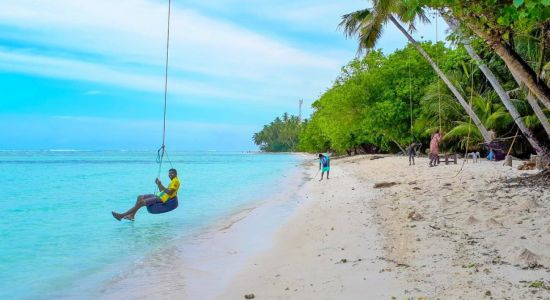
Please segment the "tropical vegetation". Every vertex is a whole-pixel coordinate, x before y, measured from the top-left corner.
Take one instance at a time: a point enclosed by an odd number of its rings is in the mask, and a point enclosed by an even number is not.
[[[286,113],[284,113],[282,117],[277,117],[269,124],[264,126],[262,130],[254,134],[253,137],[255,144],[259,146],[262,151],[273,152],[285,152],[296,151],[300,133],[304,125],[297,116],[291,116]]]
[[[399,151],[414,140],[427,144],[431,134],[438,128],[445,133],[443,146],[449,150],[482,149],[482,144],[491,142],[495,137],[510,144],[513,136],[519,136],[514,144],[515,155],[534,153],[547,156],[550,142],[550,88],[550,0],[503,1],[489,0],[415,0],[407,1],[373,0],[372,7],[343,15],[340,27],[346,36],[358,38],[358,57],[346,64],[332,86],[311,104],[314,111],[309,120],[276,128],[292,127],[298,136],[293,142],[293,150],[317,152],[330,148],[338,152]],[[446,44],[442,43],[419,42],[413,39],[411,33],[417,24],[430,22],[430,15],[436,15],[440,21],[445,20],[453,31]],[[388,55],[375,48],[385,27],[394,24],[409,40],[409,45]],[[258,139],[254,138],[263,150],[275,149],[266,139]]]

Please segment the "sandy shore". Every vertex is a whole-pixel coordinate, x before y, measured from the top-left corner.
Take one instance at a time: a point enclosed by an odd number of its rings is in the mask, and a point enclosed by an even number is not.
[[[413,298],[444,299],[550,299],[550,194],[547,187],[529,188],[519,186],[510,179],[534,172],[507,168],[498,163],[484,161],[474,164],[443,165],[428,169],[426,159],[417,159],[417,165],[409,167],[405,157],[389,157],[373,160],[369,155],[333,160],[330,181],[307,180],[294,195],[302,202],[286,223],[275,231],[269,247],[244,262],[240,271],[234,275],[225,289],[219,295],[219,299],[245,299],[245,295],[254,295],[254,299],[393,299]],[[315,174],[316,166],[312,161],[306,172],[311,178]],[[374,189],[375,183],[393,183],[390,187]]]
[[[304,201],[303,193],[303,185],[308,179],[308,170],[298,165],[273,183],[281,187],[262,194],[255,195],[250,202],[192,232],[191,236],[176,239],[148,253],[143,253],[143,259],[121,267],[120,272],[104,281],[99,290],[93,286],[85,290],[90,298],[107,299],[214,299],[222,294],[232,279],[255,256],[273,246],[272,236],[290,217]]]
[[[407,158],[390,156],[376,159],[371,155],[332,160],[331,180],[319,182],[316,160],[308,160],[298,171],[286,174],[276,195],[257,195],[262,201],[243,209],[185,241],[177,241],[147,257],[144,261],[112,280],[94,297],[104,299],[245,299],[245,295],[254,299],[550,299],[550,193],[548,187],[527,188],[513,180],[536,171],[520,171],[487,161],[428,168],[426,159],[417,159],[417,166],[408,166]],[[373,188],[382,183],[384,188]]]

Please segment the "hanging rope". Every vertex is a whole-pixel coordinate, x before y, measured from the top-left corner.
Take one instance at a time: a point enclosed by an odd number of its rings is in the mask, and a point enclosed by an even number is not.
[[[453,178],[457,176],[461,173],[468,158],[468,153],[469,141],[471,133],[471,127],[472,119],[470,115],[468,125],[468,131],[465,148],[465,152],[463,162],[459,171],[453,177]],[[473,98],[474,85],[473,66],[472,62],[470,62],[470,71],[471,83],[470,90],[471,88],[470,95],[470,99],[469,103],[470,109],[472,108]]]
[[[159,164],[158,173],[158,178],[160,176],[163,160],[165,153],[165,147],[166,125],[167,99],[167,89],[168,73],[169,51],[170,26],[171,6],[171,0],[169,0],[168,10],[167,27],[166,51],[165,70],[164,94],[164,103],[163,124],[162,143],[161,147],[157,151],[157,163]]]
[[[411,70],[410,53],[409,51],[408,60],[408,66],[409,86],[409,94],[410,114],[410,127],[411,137],[413,134],[413,113],[412,94],[412,85]]]
[[[173,168],[173,166],[172,162],[169,157],[168,153],[165,149],[165,156],[168,161],[170,165],[170,168]]]
[[[436,73],[437,83],[438,103],[439,126],[439,132],[442,133],[442,127],[441,108],[441,97],[440,84],[440,80],[437,76],[437,74]],[[436,65],[439,65],[439,60],[438,39],[438,11],[436,11],[435,16],[436,38],[435,36],[436,42],[435,40],[436,52]]]

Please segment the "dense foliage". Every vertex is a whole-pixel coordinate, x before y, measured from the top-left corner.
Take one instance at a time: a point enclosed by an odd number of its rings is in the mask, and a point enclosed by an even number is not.
[[[309,121],[300,125],[298,151],[323,151],[330,147],[337,152],[370,151],[397,151],[413,141],[420,141],[426,145],[432,132],[439,128],[444,131],[443,150],[481,149],[480,143],[488,140],[487,128],[495,132],[497,137],[511,138],[516,131],[521,133],[514,149],[517,155],[532,153],[535,146],[537,153],[548,154],[550,127],[548,120],[550,105],[550,62],[550,0],[514,0],[507,1],[485,0],[413,0],[409,1],[373,0],[372,7],[344,15],[340,25],[346,35],[358,38],[359,52],[367,54],[353,60],[344,67],[332,86],[313,103],[314,112]],[[423,43],[415,49],[412,44],[387,56],[378,50],[373,50],[385,27],[391,24],[400,27],[403,34],[408,35],[401,25],[413,31],[417,22],[429,23],[428,16],[436,14],[456,26],[449,40],[451,47],[440,44]],[[479,55],[494,75],[484,74],[462,45],[467,40]],[[496,94],[494,84],[489,84],[487,77],[495,78],[508,95]],[[431,67],[426,60],[426,54],[436,62]],[[438,77],[434,71],[435,64],[442,70]],[[461,95],[469,104],[456,102]],[[448,80],[444,83],[439,79],[446,76]],[[423,57],[419,51],[426,51]],[[449,88],[456,89],[452,94]]]
[[[254,134],[253,139],[256,145],[258,145],[262,151],[275,152],[284,152],[295,151],[298,143],[298,139],[303,125],[297,116],[290,116],[286,113],[280,118],[278,117],[268,125],[265,125],[261,131]]]

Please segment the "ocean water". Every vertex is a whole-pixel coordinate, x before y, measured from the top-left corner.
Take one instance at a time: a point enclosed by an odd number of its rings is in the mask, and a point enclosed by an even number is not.
[[[154,193],[158,168],[154,151],[0,151],[0,299],[37,299],[67,297],[65,292],[83,284],[93,289],[136,260],[170,242],[198,233],[201,229],[234,212],[240,207],[264,200],[266,196],[275,192],[284,176],[299,166],[303,158],[290,154],[270,154],[227,152],[169,152],[170,161],[178,171],[181,185],[178,195],[180,206],[169,214],[149,215],[144,207],[137,215],[135,222],[117,221],[111,216],[111,210],[122,212],[133,206],[137,195]],[[168,184],[167,171],[172,165],[165,161],[160,177],[162,182]]]

